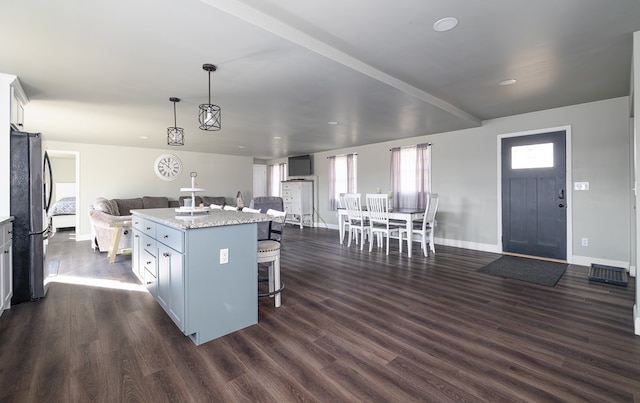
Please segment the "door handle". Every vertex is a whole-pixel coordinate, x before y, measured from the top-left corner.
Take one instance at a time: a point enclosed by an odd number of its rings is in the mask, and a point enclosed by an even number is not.
[[[566,208],[566,205],[562,203],[561,203],[557,206],[561,208]]]

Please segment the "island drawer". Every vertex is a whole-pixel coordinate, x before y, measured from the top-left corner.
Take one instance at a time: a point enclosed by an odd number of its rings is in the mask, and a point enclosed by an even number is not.
[[[141,231],[143,232],[152,238],[156,238],[156,229],[157,225],[155,222],[148,220],[144,220],[142,221],[143,225]]]
[[[142,261],[144,269],[146,270],[153,274],[154,277],[156,277],[156,257],[147,251],[145,250],[142,255],[143,261]]]
[[[148,270],[144,270],[144,284],[150,294],[155,298],[156,298],[157,294],[157,279],[155,275]]]
[[[134,215],[133,217],[132,215],[132,227],[142,232],[144,232],[145,219],[144,221],[144,219]]]
[[[143,248],[152,255],[156,256],[157,251],[156,253],[157,247],[156,240],[146,235],[142,234],[141,235],[141,240]]]
[[[162,225],[157,225],[156,235],[157,234],[156,239],[160,242],[169,247],[177,251],[182,253],[184,250],[184,233],[177,229]]]

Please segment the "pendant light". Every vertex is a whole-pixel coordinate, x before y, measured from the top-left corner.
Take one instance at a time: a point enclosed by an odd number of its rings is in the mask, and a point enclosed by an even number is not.
[[[211,104],[211,72],[217,70],[216,66],[212,64],[203,64],[203,70],[207,71],[209,76],[209,93],[208,104],[199,104],[199,113],[198,117],[200,125],[199,127],[201,130],[212,131],[217,131],[221,130],[221,108],[217,105]]]
[[[184,146],[184,128],[177,127],[176,112],[176,103],[181,101],[180,99],[175,97],[170,97],[169,100],[173,102],[174,114],[174,127],[167,127],[167,144],[171,146]]]

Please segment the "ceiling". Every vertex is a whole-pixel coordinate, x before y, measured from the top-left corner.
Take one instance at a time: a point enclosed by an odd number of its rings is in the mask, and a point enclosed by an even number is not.
[[[629,95],[633,32],[640,30],[640,0],[456,0],[314,0],[115,0],[96,2],[81,0],[1,0],[0,5],[0,73],[17,75],[30,101],[25,108],[25,130],[41,132],[47,140],[172,149],[166,145],[166,128],[173,125],[173,105],[168,98],[178,96],[177,123],[186,130],[184,150],[248,156],[265,159],[297,155],[480,126],[483,120]],[[198,130],[197,105],[208,102],[208,77],[201,65],[213,62],[219,69],[211,75],[211,102],[222,107],[222,131],[212,132]],[[452,31],[435,32],[433,22],[445,17],[456,17],[460,23]],[[506,79],[517,79],[517,83],[506,87],[497,84]]]

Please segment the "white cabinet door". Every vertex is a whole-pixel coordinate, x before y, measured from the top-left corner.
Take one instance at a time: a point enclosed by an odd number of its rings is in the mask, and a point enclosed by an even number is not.
[[[133,239],[132,262],[132,270],[134,274],[138,279],[142,281],[144,277],[144,273],[140,269],[144,266],[141,262],[141,257],[142,243],[141,237],[142,235],[140,230],[133,228]]]
[[[12,273],[12,222],[9,221],[1,225],[0,231],[0,316],[3,311],[11,307],[11,298],[13,294]]]
[[[7,309],[11,307],[11,299],[13,294],[12,285],[12,242],[10,239],[4,246],[2,253],[2,282],[2,290],[0,293],[2,295],[1,310]]]
[[[158,265],[157,290],[157,301],[167,313],[170,301],[170,273],[171,255],[173,251],[169,248],[159,243],[158,250],[157,261]]]
[[[184,330],[183,320],[184,314],[184,291],[183,268],[183,255],[175,250],[159,243],[158,246],[158,293],[156,299],[180,330]]]
[[[184,316],[185,306],[184,283],[184,255],[176,252],[171,255],[170,262],[170,294],[171,298],[168,313],[180,330],[184,331]]]

